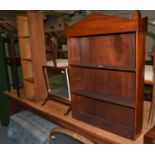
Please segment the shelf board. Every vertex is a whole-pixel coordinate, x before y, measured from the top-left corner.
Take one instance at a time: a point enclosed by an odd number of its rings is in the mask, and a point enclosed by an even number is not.
[[[77,91],[72,91],[73,94],[81,96],[86,97],[97,100],[104,101],[114,104],[123,106],[131,108],[135,108],[134,103],[135,102],[131,99],[127,99],[126,97],[114,96],[113,95],[104,93],[96,92],[92,90],[75,90]]]
[[[27,38],[27,39],[31,37],[28,36],[19,36],[19,38],[24,38],[22,39],[26,38]]]
[[[144,84],[153,85],[154,84],[152,80],[144,80]]]
[[[135,72],[136,70],[134,67],[122,66],[106,65],[102,64],[70,64],[70,66],[75,67],[88,68],[92,69],[90,68],[95,69],[111,70],[117,70],[124,71]]]
[[[23,60],[28,61],[32,61],[32,58],[30,57],[26,57],[24,58],[20,58]]]
[[[34,78],[32,77],[28,77],[30,78],[24,78],[24,80],[29,82],[34,83]]]

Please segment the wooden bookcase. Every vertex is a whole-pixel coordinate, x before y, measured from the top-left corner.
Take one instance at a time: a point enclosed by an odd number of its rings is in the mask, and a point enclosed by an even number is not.
[[[39,13],[33,12],[27,12],[27,13],[20,15],[17,16],[17,22],[18,34],[20,50],[20,55],[21,59],[22,69],[24,81],[24,85],[25,97],[35,100],[43,100],[46,96],[47,92],[45,83],[45,79],[44,79],[42,66],[46,64],[45,45],[44,30],[43,19],[43,15]]]
[[[147,22],[147,18],[141,18],[139,11],[133,11],[131,15],[131,19],[122,18],[98,14],[92,14],[72,26],[65,25],[65,33],[67,37],[68,50],[69,54],[69,67],[71,91],[72,109],[72,116],[75,118],[89,123],[112,132],[131,139],[135,139],[140,133],[142,128],[143,98],[144,74],[144,63],[145,41],[145,35]]]

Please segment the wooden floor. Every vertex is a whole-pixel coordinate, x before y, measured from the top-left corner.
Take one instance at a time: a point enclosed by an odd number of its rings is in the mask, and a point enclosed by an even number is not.
[[[17,97],[16,93],[12,92],[13,93],[6,92],[5,94],[15,101],[16,103],[34,111],[39,113],[40,114],[44,117],[64,127],[71,129],[76,132],[81,134],[92,140],[96,143],[120,143],[124,144],[131,143],[136,143],[140,144],[143,143],[143,138],[144,134],[153,126],[153,123],[151,127],[148,127],[147,121],[148,119],[148,113],[150,105],[150,103],[148,102],[144,102],[144,112],[143,125],[142,134],[135,140],[134,141],[117,135],[112,133],[96,127],[91,125],[72,118],[71,114],[64,116],[64,115],[68,109],[68,106],[58,102],[50,100],[43,106],[42,107],[41,102],[34,102],[24,98],[25,97]],[[154,120],[153,122],[155,122],[155,117]]]

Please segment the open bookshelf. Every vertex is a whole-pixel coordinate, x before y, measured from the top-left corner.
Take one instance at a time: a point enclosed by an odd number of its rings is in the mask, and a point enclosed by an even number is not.
[[[140,134],[142,127],[143,100],[144,70],[145,33],[146,29],[147,18],[141,18],[139,11],[134,11],[131,15],[131,19],[122,18],[98,14],[92,14],[82,20],[71,26],[65,25],[65,33],[67,37],[68,50],[69,54],[69,66],[72,107],[72,116],[75,118],[89,123],[112,132],[131,139],[135,139]]]
[[[130,99],[124,97],[116,96],[112,94],[112,95],[110,94],[102,93],[91,90],[78,90],[76,91],[72,91],[72,93],[78,96],[84,97],[97,100],[105,102],[114,103],[112,104],[120,105],[128,107],[135,108],[135,105],[132,103],[134,103],[132,99],[128,98]]]
[[[26,13],[21,15],[17,15],[17,22],[18,34],[20,49],[20,53],[22,68],[23,77],[24,81],[24,86],[25,96],[30,99],[37,100],[43,100],[46,96],[47,92],[46,90],[45,79],[44,79],[42,66],[46,64],[45,45],[44,32],[43,19],[43,15],[39,13],[29,12]]]

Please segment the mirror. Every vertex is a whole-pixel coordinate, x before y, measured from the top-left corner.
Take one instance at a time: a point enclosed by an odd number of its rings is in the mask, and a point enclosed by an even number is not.
[[[58,68],[47,66],[42,67],[44,68],[44,75],[46,80],[46,84],[48,93],[48,98],[50,97],[51,99],[55,99],[59,101],[60,101],[70,104],[71,99],[70,90],[69,80],[68,73],[68,68]]]

